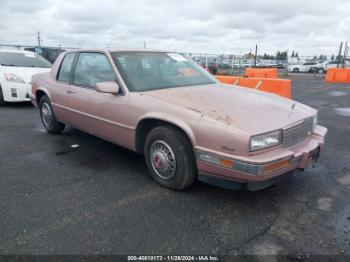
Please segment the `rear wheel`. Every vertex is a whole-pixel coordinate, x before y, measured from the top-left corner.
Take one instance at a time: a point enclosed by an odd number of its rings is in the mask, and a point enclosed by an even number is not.
[[[293,71],[294,73],[298,73],[299,71],[299,69],[298,68],[294,68]]]
[[[185,135],[175,127],[167,126],[159,126],[150,131],[146,138],[145,149],[145,157],[148,168],[154,180],[161,185],[171,189],[182,190],[194,183],[197,177],[197,171],[191,143]]]
[[[64,130],[65,126],[65,125],[57,120],[52,109],[52,107],[49,98],[45,95],[40,99],[39,106],[41,119],[44,126],[47,131],[47,132],[56,134],[60,133]]]

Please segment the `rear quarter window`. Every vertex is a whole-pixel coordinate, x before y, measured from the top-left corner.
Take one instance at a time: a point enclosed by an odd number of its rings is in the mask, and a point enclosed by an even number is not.
[[[70,73],[72,68],[73,62],[75,55],[75,53],[67,53],[64,58],[61,64],[58,75],[57,80],[65,82],[69,82]]]

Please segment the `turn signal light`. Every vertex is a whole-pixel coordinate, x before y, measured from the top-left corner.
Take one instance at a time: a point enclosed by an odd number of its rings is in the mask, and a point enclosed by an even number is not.
[[[220,164],[221,165],[227,167],[232,168],[234,161],[227,159],[221,159],[219,160]]]
[[[285,159],[287,160],[283,160],[275,163],[269,164],[264,166],[264,172],[268,172],[273,171],[279,169],[280,169],[289,165],[289,159]]]

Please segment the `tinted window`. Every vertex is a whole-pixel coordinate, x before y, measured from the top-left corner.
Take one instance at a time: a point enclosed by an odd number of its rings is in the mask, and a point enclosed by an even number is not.
[[[0,63],[2,66],[6,66],[27,67],[32,67],[49,68],[53,65],[49,62],[41,56],[31,52],[24,53],[6,52],[0,52]]]
[[[67,53],[64,58],[62,63],[61,64],[58,76],[58,80],[67,82],[69,81],[69,77],[72,66],[73,61],[75,54],[76,53]]]
[[[133,92],[144,91],[166,88],[173,88],[183,86],[188,86],[210,84],[218,82],[213,77],[190,58],[178,53],[138,52],[117,52],[112,53],[112,57],[118,69],[127,85],[129,90]]]
[[[112,81],[116,80],[113,70],[105,55],[98,53],[80,53],[75,69],[73,80],[74,84],[87,87],[94,88],[98,82]]]

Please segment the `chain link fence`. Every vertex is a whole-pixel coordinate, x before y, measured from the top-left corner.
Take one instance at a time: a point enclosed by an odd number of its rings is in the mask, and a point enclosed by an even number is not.
[[[279,72],[279,75],[286,75],[290,72],[299,73],[299,72],[312,73],[325,73],[328,67],[336,67],[339,63],[339,67],[350,67],[350,58],[346,52],[339,57],[334,55],[328,56],[324,55],[316,56],[288,56],[286,52],[282,52],[280,56],[260,55],[255,58],[255,56],[250,54],[246,55],[217,54],[195,53],[184,53],[190,57],[204,68],[208,69],[212,74],[229,75],[237,75],[239,76],[244,75],[245,69],[249,67],[262,68],[278,68]]]
[[[293,53],[289,57],[287,52],[278,52],[274,55],[263,54],[256,57],[254,54],[250,53],[243,55],[231,54],[197,53],[183,53],[190,57],[204,68],[208,69],[213,74],[243,76],[246,68],[250,67],[263,68],[278,68],[280,76],[286,75],[290,72],[298,73],[299,72],[313,72],[324,73],[328,67],[341,67],[350,67],[349,47],[346,45],[342,55],[328,55],[300,56]],[[73,47],[63,47],[40,47],[40,54],[52,63],[60,53],[68,49],[76,49]],[[0,49],[19,49],[36,52],[38,48],[34,46],[16,45],[2,45],[0,42]]]
[[[281,74],[287,70],[288,62],[288,57],[283,58],[269,57],[268,59],[260,57],[255,58],[253,55],[241,55],[219,54],[214,54],[192,53],[185,53],[185,55],[189,56],[204,68],[208,69],[212,74],[229,75],[244,75],[245,69],[249,67],[264,68],[278,68]]]

